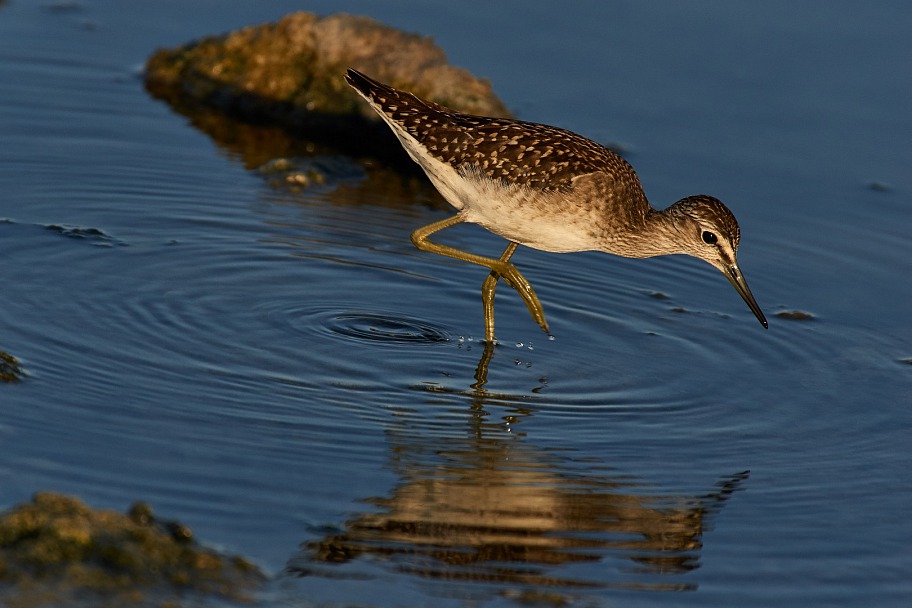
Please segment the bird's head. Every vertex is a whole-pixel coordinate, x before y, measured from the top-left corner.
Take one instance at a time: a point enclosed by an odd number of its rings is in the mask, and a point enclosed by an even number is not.
[[[769,327],[765,317],[750,290],[737,262],[737,253],[740,237],[739,225],[731,211],[718,199],[705,195],[695,195],[679,200],[666,210],[666,215],[670,217],[680,237],[677,241],[682,253],[704,260],[722,272],[738,292],[764,327]]]

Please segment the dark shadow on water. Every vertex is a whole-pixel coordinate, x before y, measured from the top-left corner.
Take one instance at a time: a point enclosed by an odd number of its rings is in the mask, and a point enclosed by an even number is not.
[[[524,435],[512,432],[516,422],[535,413],[533,408],[516,408],[516,398],[509,398],[513,408],[503,423],[491,420],[489,410],[503,406],[504,396],[489,393],[478,380],[470,393],[469,409],[462,412],[466,428],[450,417],[441,421],[416,420],[422,410],[407,410],[387,432],[390,449],[390,467],[400,479],[386,496],[364,497],[365,509],[339,526],[314,532],[320,537],[306,542],[288,562],[286,575],[337,578],[353,581],[372,579],[366,564],[387,569],[389,574],[431,580],[461,596],[521,593],[573,595],[606,588],[654,591],[693,591],[698,585],[691,573],[699,568],[704,533],[710,528],[710,520],[749,476],[746,471],[721,478],[705,492],[685,495],[653,484],[591,459],[573,459],[573,450],[544,450],[532,445]],[[431,391],[441,397],[467,394],[436,388]],[[492,355],[486,350],[482,364]]]

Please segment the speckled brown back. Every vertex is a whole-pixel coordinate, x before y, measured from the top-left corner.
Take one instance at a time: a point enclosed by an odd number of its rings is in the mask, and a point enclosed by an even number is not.
[[[564,129],[529,122],[462,114],[375,81],[354,70],[349,70],[346,76],[348,82],[371,100],[406,132],[422,144],[433,157],[457,167],[476,166],[489,177],[544,190],[559,190],[568,187],[573,177],[599,171],[609,174],[616,180],[621,190],[640,189],[639,181],[632,167],[616,154],[604,146]]]

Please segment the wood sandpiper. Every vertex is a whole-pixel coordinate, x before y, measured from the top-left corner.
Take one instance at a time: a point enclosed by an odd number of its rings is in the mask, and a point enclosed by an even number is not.
[[[458,214],[415,230],[410,239],[420,249],[482,266],[492,270],[482,286],[486,342],[494,344],[494,295],[497,281],[502,278],[519,293],[538,325],[550,335],[543,308],[531,285],[510,260],[519,244],[548,252],[570,252],[595,250],[635,259],[672,254],[687,254],[710,263],[724,274],[765,328],[769,326],[738,265],[736,255],[740,237],[739,225],[730,210],[718,199],[705,195],[687,196],[661,211],[651,207],[633,167],[608,148],[567,130],[529,122],[460,113],[376,81],[351,68],[344,77],[389,126],[407,152]],[[499,259],[481,256],[428,240],[432,234],[462,222],[476,223],[510,242]]]

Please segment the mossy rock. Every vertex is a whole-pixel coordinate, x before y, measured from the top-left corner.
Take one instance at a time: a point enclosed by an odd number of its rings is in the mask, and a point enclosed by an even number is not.
[[[148,59],[145,69],[145,83],[150,93],[171,103],[186,115],[194,107],[215,108],[235,118],[281,126],[297,132],[347,131],[352,136],[364,127],[352,118],[373,123],[378,119],[344,82],[342,74],[351,66],[390,84],[464,112],[509,117],[509,111],[493,93],[489,83],[448,64],[444,52],[428,37],[402,32],[367,17],[338,14],[322,17],[310,12],[296,12],[274,23],[246,27],[223,35],[206,37],[176,48],[158,50]]]
[[[198,544],[187,527],[178,523],[158,520],[147,505],[138,502],[126,515],[110,510],[92,509],[76,498],[43,491],[35,495],[32,502],[20,505],[0,515],[0,605],[56,606],[63,605],[150,606],[180,606],[182,599],[215,596],[231,601],[247,602],[250,593],[267,579],[257,567],[241,557],[223,555]]]
[[[6,352],[0,351],[0,383],[11,383],[20,381],[25,374],[18,359]]]

